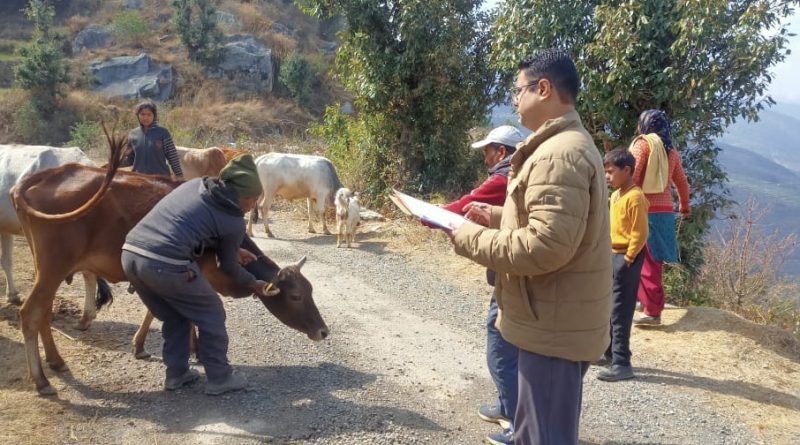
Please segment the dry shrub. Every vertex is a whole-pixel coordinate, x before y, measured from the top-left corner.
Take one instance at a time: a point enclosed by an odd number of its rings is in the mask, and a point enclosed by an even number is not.
[[[203,67],[184,59],[182,60],[176,60],[173,65],[176,75],[174,82],[175,89],[173,96],[177,103],[189,103],[195,100],[206,84],[210,83],[210,79],[206,79]],[[218,88],[204,90],[205,94],[218,90]]]
[[[273,53],[277,58],[282,60],[295,51],[297,47],[297,41],[283,34],[279,33],[268,32],[263,35],[263,39],[268,47],[273,51]]]
[[[21,89],[0,89],[0,143],[4,143],[19,142],[15,133],[15,125],[17,117],[17,112],[29,99],[29,95]]]
[[[262,9],[255,4],[251,3],[235,3],[230,6],[230,10],[234,11],[235,15],[243,22],[243,32],[260,37],[271,30],[273,21],[269,19]]]
[[[178,144],[198,147],[225,144],[223,143],[244,139],[259,139],[280,134],[296,134],[304,130],[309,118],[298,111],[290,101],[272,100],[268,103],[264,100],[251,100],[229,103],[223,103],[199,96],[193,103],[177,106],[167,112],[161,123],[170,129]]]
[[[84,16],[80,15],[74,15],[67,19],[64,25],[67,30],[71,36],[74,36],[89,25],[91,21],[89,17]]]
[[[737,207],[736,213],[729,218],[726,225],[707,244],[704,256],[706,262],[701,272],[700,282],[713,305],[730,310],[758,323],[778,325],[793,331],[796,335],[800,335],[800,283],[781,275],[785,263],[796,247],[798,237],[793,234],[786,236],[779,234],[777,230],[768,231],[761,222],[768,211],[752,198]]]

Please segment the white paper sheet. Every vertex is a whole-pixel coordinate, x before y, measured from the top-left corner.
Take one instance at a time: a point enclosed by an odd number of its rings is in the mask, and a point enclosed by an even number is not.
[[[449,231],[453,228],[457,228],[467,220],[460,215],[418,199],[393,189],[392,200],[401,210],[430,224]]]

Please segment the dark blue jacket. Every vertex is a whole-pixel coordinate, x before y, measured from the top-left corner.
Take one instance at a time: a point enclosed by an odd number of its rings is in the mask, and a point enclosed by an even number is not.
[[[168,130],[155,124],[145,130],[141,126],[130,131],[128,135],[128,144],[130,148],[121,166],[133,166],[133,171],[148,174],[170,176],[170,167],[173,173],[179,177],[183,176],[176,148]]]
[[[193,260],[200,256],[207,249],[213,249],[218,259],[220,269],[233,278],[241,286],[252,286],[257,279],[238,264],[238,252],[245,235],[245,224],[243,211],[239,206],[236,192],[217,179],[205,177],[193,179],[184,183],[158,202],[154,208],[130,231],[126,238],[127,243],[161,256],[177,260]]]

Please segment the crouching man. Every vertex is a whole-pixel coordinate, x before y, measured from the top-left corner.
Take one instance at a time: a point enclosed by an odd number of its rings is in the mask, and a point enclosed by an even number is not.
[[[258,280],[241,266],[255,259],[254,254],[239,248],[245,236],[244,214],[254,206],[262,190],[252,156],[244,155],[230,161],[220,173],[219,179],[208,177],[193,179],[181,185],[160,201],[127,235],[122,254],[122,264],[127,277],[148,309],[162,322],[163,360],[166,366],[165,390],[175,390],[197,379],[200,374],[189,368],[190,346],[190,323],[196,325],[199,331],[198,356],[204,367],[207,377],[206,394],[215,395],[245,388],[247,383],[243,376],[233,373],[227,359],[228,339],[225,324],[226,314],[219,296],[202,274],[196,260],[207,248],[216,252],[220,269],[242,285],[250,288],[259,296],[263,293],[266,283]]]

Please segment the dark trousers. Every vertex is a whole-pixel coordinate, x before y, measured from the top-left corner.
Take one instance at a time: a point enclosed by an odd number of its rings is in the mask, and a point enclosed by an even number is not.
[[[625,263],[624,254],[612,253],[613,275],[613,290],[611,321],[611,341],[605,355],[611,358],[612,365],[631,366],[630,336],[637,297],[641,272],[645,256],[645,251],[641,251],[630,266]]]
[[[177,266],[154,260],[123,250],[122,257],[122,265],[128,279],[147,308],[162,322],[163,350],[163,360],[167,369],[167,377],[178,377],[189,369],[188,361],[190,356],[190,323],[196,324],[199,333],[197,342],[198,356],[205,369],[208,380],[212,382],[221,382],[228,378],[232,371],[227,359],[228,338],[225,326],[226,314],[220,298],[210,284],[201,274],[197,264],[193,262],[186,266]]]
[[[488,369],[498,392],[498,401],[502,414],[513,422],[517,404],[518,380],[518,374],[517,365],[519,349],[504,339],[495,325],[497,318],[498,308],[494,294],[490,303],[487,321],[487,348],[486,353]]]
[[[514,445],[574,445],[578,443],[579,422],[581,411],[583,378],[589,366],[589,362],[575,362],[563,359],[541,355],[520,349],[518,362],[519,372],[519,398],[515,418]]]

